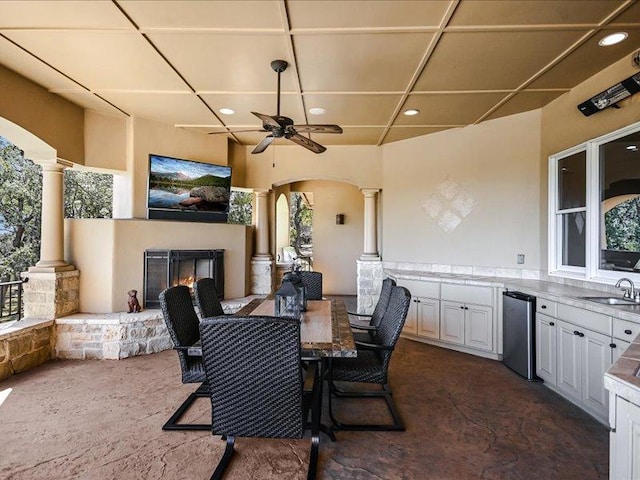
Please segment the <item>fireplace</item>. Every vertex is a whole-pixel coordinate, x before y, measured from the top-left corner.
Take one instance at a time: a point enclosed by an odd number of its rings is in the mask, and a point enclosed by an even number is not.
[[[143,299],[145,308],[159,308],[159,294],[169,286],[184,285],[191,287],[200,278],[213,278],[219,298],[222,300],[224,296],[224,249],[214,250],[145,250],[144,287],[144,294]]]

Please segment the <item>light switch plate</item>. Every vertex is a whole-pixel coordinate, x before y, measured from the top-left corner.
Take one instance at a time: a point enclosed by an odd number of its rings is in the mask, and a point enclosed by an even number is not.
[[[517,264],[524,264],[525,262],[525,255],[523,254],[517,254]]]

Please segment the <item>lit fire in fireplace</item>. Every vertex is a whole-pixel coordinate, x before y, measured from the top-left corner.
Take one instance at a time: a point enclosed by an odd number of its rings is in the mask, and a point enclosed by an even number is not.
[[[192,275],[191,275],[187,277],[182,277],[178,279],[175,285],[184,285],[188,286],[191,292],[193,292],[193,288],[194,284],[197,279]]]

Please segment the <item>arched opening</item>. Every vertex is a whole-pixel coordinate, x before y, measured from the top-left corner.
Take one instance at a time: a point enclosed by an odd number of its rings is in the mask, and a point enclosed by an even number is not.
[[[279,263],[286,263],[287,261],[284,256],[285,252],[284,249],[289,246],[289,217],[290,213],[288,200],[285,194],[281,193],[278,198],[276,204],[276,223],[275,227],[276,233],[276,241],[275,245],[276,249],[276,261]]]

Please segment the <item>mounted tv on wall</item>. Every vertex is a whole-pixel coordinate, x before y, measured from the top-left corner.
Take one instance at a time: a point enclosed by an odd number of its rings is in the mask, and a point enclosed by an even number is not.
[[[147,203],[149,219],[161,219],[223,223],[227,222],[231,184],[231,167],[175,158],[150,153],[149,161],[148,198]]]

